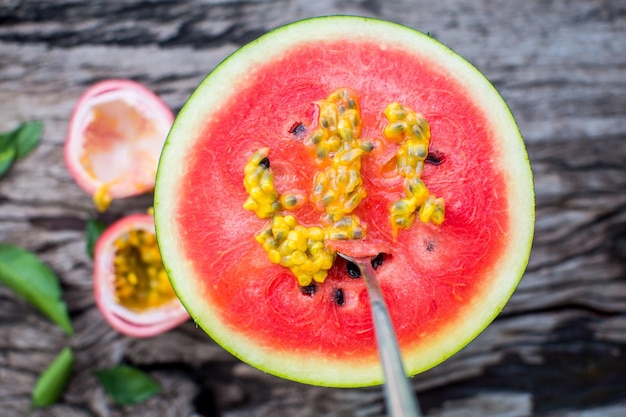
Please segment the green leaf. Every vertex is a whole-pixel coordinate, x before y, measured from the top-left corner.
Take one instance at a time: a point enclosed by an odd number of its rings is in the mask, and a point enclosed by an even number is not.
[[[8,139],[8,135],[4,134],[0,134],[0,177],[4,176],[9,170],[13,164],[17,156],[17,147]]]
[[[39,121],[32,121],[23,123],[11,132],[0,133],[0,177],[4,176],[9,170],[15,161],[24,157],[36,147],[40,141],[43,128],[43,123]]]
[[[105,390],[115,403],[119,405],[128,405],[140,403],[160,392],[161,388],[159,383],[140,370],[126,365],[122,365],[93,373],[103,386]]]
[[[72,351],[69,347],[65,347],[54,360],[39,377],[35,384],[32,394],[32,405],[35,407],[44,407],[55,403],[61,396],[66,386],[74,364],[74,359]]]
[[[18,128],[10,132],[8,132],[0,133],[0,151],[4,149],[9,146],[14,146],[16,133],[19,128],[18,126]]]
[[[24,157],[34,149],[39,144],[43,129],[43,123],[40,121],[30,121],[22,123],[14,132],[15,140],[14,138],[17,148],[17,158],[20,159]]]
[[[94,255],[94,249],[97,241],[100,236],[106,228],[106,224],[98,220],[94,219],[88,219],[86,226],[86,234],[87,236],[86,245],[87,253],[92,259]]]
[[[19,247],[8,244],[0,244],[0,281],[10,288],[17,294],[36,307],[46,316],[61,327],[68,334],[73,334],[73,329],[67,311],[66,305],[61,298],[62,294],[59,280],[55,273],[32,253]]]

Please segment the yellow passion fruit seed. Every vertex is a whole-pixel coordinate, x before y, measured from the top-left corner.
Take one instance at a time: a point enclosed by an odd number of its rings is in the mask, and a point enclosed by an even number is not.
[[[137,312],[142,312],[152,308],[157,308],[164,305],[176,297],[164,269],[157,243],[155,234],[151,232],[137,229],[131,231],[115,240],[114,271],[114,283],[116,300],[120,305]]]
[[[301,286],[308,286],[312,281],[323,282],[327,275],[327,271],[332,266],[335,259],[335,253],[324,246],[325,233],[320,227],[306,227],[299,225],[294,216],[276,214],[272,219],[270,224],[260,233],[256,235],[257,242],[261,244],[267,253],[271,262],[288,268],[296,277]]]
[[[108,208],[112,201],[112,198],[109,192],[112,183],[104,183],[98,187],[92,198],[97,210],[100,212],[104,212]]]
[[[279,200],[278,194],[274,186],[274,176],[267,156],[269,152],[269,148],[262,148],[253,154],[249,159],[244,169],[244,185],[249,196],[243,206],[247,210],[254,211],[259,218],[270,218],[281,209],[281,204]]]
[[[413,224],[417,210],[419,219],[424,223],[431,222],[438,225],[442,223],[444,219],[445,207],[443,199],[432,196],[421,179],[424,163],[427,157],[430,139],[430,126],[423,115],[415,112],[411,109],[395,102],[388,105],[384,112],[388,123],[383,132],[386,139],[392,142],[400,144],[396,154],[396,166],[398,173],[404,177],[404,186],[405,196],[391,205],[390,210],[390,221],[395,235],[399,228],[408,228]]]
[[[269,220],[267,226],[254,237],[267,253],[271,262],[288,268],[295,276],[301,286],[305,287],[314,282],[323,282],[335,260],[336,252],[326,247],[325,240],[349,240],[365,238],[366,230],[356,215],[351,214],[367,195],[361,175],[361,158],[374,149],[373,141],[360,139],[362,122],[358,98],[353,91],[343,88],[331,93],[326,99],[319,102],[319,128],[313,132],[306,142],[313,152],[315,160],[320,168],[313,181],[310,201],[321,213],[319,226],[308,227],[301,225],[293,215],[281,213],[290,210],[295,210],[306,203],[306,196],[298,194],[279,195],[275,188],[274,177],[269,158],[269,148],[258,149],[249,159],[244,168],[244,184],[248,197],[243,206],[246,210],[253,211],[260,218]],[[403,175],[405,196],[390,206],[390,221],[395,235],[399,228],[411,227],[416,216],[423,222],[441,223],[444,219],[444,199],[432,197],[420,177],[427,154],[430,138],[429,124],[423,116],[397,103],[391,103],[385,110],[384,114],[389,122],[382,132],[387,141],[399,144],[396,155],[398,175]]]

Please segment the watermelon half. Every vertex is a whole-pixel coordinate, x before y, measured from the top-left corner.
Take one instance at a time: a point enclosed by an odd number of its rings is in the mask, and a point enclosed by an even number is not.
[[[326,241],[327,246],[353,256],[378,255],[377,273],[400,344],[407,372],[413,376],[444,361],[476,337],[499,313],[515,289],[527,263],[533,235],[534,197],[532,176],[524,143],[510,110],[491,83],[470,63],[431,37],[404,26],[368,18],[340,16],[309,19],[278,28],[236,51],[207,76],[188,100],[175,121],[162,152],[157,177],[155,201],[157,236],[166,269],[176,292],[196,323],[223,347],[247,363],[272,374],[309,384],[343,387],[381,384],[382,374],[364,280],[355,277],[353,266],[337,256],[323,281],[302,286],[289,268],[274,263],[255,237],[267,229],[270,218],[261,218],[242,207],[249,196],[244,184],[244,168],[256,151],[265,149],[273,177],[277,194],[305,196],[303,201],[277,214],[294,216],[301,226],[318,227],[323,214],[310,198],[320,166],[310,149],[311,137],[320,127],[320,103],[334,91],[345,88],[355,93],[360,107],[360,137],[374,146],[359,160],[362,183],[367,195],[350,215],[357,216],[365,232],[352,239]],[[383,112],[394,101],[422,114],[430,125],[430,143],[421,178],[431,194],[445,200],[445,218],[441,224],[416,220],[410,227],[394,230],[390,222],[390,206],[403,196],[403,178],[392,163],[399,145],[385,140],[383,132],[388,123]]]

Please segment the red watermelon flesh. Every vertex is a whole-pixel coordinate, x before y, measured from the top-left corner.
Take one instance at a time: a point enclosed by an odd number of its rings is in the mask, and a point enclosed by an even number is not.
[[[469,340],[449,340],[458,328],[467,326],[472,337],[483,327],[473,328],[474,311],[486,310],[489,322],[505,302],[516,282],[504,282],[500,305],[480,305],[494,300],[488,296],[499,279],[502,260],[511,257],[512,239],[520,239],[512,217],[514,200],[511,173],[506,172],[507,147],[488,107],[477,101],[474,83],[450,72],[449,64],[372,36],[354,38],[299,40],[277,56],[248,67],[244,76],[234,79],[225,98],[196,124],[191,150],[178,154],[175,179],[176,199],[165,209],[176,232],[176,254],[168,259],[167,243],[162,249],[170,277],[182,300],[195,298],[187,308],[201,325],[230,351],[258,367],[296,380],[327,385],[363,385],[380,382],[376,343],[364,280],[350,277],[345,259],[337,258],[324,283],[302,288],[288,269],[272,263],[255,238],[268,221],[241,207],[248,196],[243,185],[243,168],[252,153],[267,146],[278,194],[295,193],[310,195],[313,179],[319,169],[304,142],[318,126],[318,102],[339,88],[349,88],[357,94],[362,116],[362,138],[374,141],[374,150],[363,156],[361,172],[367,196],[354,212],[368,229],[364,240],[336,242],[334,248],[353,256],[383,254],[383,262],[376,272],[411,374],[432,366],[463,346]],[[403,179],[391,166],[397,145],[386,141],[381,133],[387,123],[383,111],[390,102],[397,102],[425,115],[431,129],[429,156],[421,177],[431,194],[446,200],[445,221],[440,225],[417,221],[408,229],[400,229],[395,237],[389,219],[389,206],[403,196]],[[310,203],[290,212],[305,226],[320,225],[320,213]],[[316,369],[336,366],[338,372],[354,372],[356,377],[332,376],[333,370],[316,376]],[[183,253],[188,277],[176,272],[175,264]],[[159,229],[159,193],[160,169],[157,185],[157,233]],[[167,145],[175,147],[176,122]],[[203,312],[194,307],[196,301],[208,306]],[[530,231],[522,245],[528,251]],[[167,162],[167,146],[160,166]]]

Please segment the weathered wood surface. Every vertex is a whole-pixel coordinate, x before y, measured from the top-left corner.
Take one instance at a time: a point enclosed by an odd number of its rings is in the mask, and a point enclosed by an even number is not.
[[[278,25],[314,15],[346,13],[381,17],[427,31],[475,63],[496,85],[510,105],[527,142],[536,181],[537,203],[536,238],[526,276],[501,316],[463,352],[413,381],[427,416],[626,416],[626,3],[620,0],[530,1],[344,1],[151,1],[133,0],[98,2],[4,0],[0,4],[0,132],[14,128],[19,121],[37,119],[45,121],[44,142],[0,181],[0,241],[13,243],[35,251],[60,275],[76,332],[71,339],[0,285],[0,415],[10,417],[27,415],[80,417],[136,415],[165,416],[379,416],[384,414],[381,389],[343,390],[305,386],[265,375],[232,358],[190,323],[164,335],[149,340],[133,340],[111,331],[96,310],[91,290],[91,262],[85,253],[85,220],[94,214],[91,200],[73,183],[62,162],[62,147],[69,114],[80,92],[99,79],[118,77],[136,79],[159,93],[174,110],[179,109],[193,88],[225,56],[245,42]],[[144,404],[126,408],[113,406],[91,374],[92,370],[125,362],[141,367],[163,383],[163,393]],[[30,394],[35,377],[64,345],[74,348],[78,362],[61,404],[44,410],[29,411]],[[113,203],[108,220],[149,206],[150,196]]]

